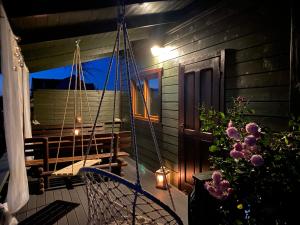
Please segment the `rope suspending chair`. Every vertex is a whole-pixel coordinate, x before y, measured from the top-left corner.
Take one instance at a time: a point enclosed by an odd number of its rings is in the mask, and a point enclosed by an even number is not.
[[[79,171],[84,177],[87,189],[88,204],[89,210],[89,224],[127,225],[132,224],[158,225],[163,224],[179,225],[183,224],[181,220],[173,210],[149,193],[143,190],[140,180],[139,167],[139,160],[136,136],[135,127],[135,123],[132,106],[131,85],[130,79],[133,78],[139,83],[138,87],[142,86],[134,56],[132,47],[128,35],[125,19],[125,8],[124,3],[119,8],[119,17],[117,27],[117,35],[109,65],[102,94],[100,100],[88,147],[85,156],[86,158],[89,153],[95,128],[100,112],[101,107],[111,72],[113,60],[116,60],[116,71],[114,83],[113,120],[111,130],[112,137],[111,142],[111,152],[112,154],[113,136],[115,124],[116,100],[117,85],[121,82],[120,76],[120,43],[122,38],[123,43],[125,67],[125,72],[128,90],[130,112],[131,134],[132,132],[131,145],[135,158],[136,180],[135,184],[123,178],[111,173],[111,165],[108,170],[104,170],[93,167],[84,167]],[[139,87],[139,92],[142,97],[146,112],[150,129],[158,159],[166,181],[166,173],[164,167],[157,140],[144,96],[143,91]],[[167,181],[167,187],[173,208],[175,210],[174,202]],[[109,164],[111,164],[112,158],[109,158]]]
[[[85,132],[86,128],[83,127],[84,122],[83,113],[83,100],[87,104],[88,114],[88,119],[91,125],[93,123],[89,101],[85,81],[81,60],[80,52],[79,39],[74,43],[76,44],[74,54],[72,66],[69,81],[67,94],[64,111],[63,119],[59,138],[57,151],[56,155],[56,159],[52,175],[57,176],[74,176],[78,174],[80,168],[82,168],[84,163],[90,166],[100,163],[100,159],[90,159],[86,161],[83,160],[75,162],[74,160],[76,145],[79,141],[80,145],[82,158],[84,158],[84,141],[83,136]],[[68,108],[72,108],[73,118],[73,130],[72,134],[73,138],[72,143],[72,164],[66,167],[57,170],[57,166],[63,142],[64,131]],[[98,150],[95,137],[94,132],[92,138],[93,139],[97,154],[98,156]],[[73,109],[69,101],[72,94],[71,91],[73,92],[74,103],[73,104]],[[74,84],[74,90],[72,87],[72,79]],[[82,91],[84,91],[85,98],[82,95]],[[77,103],[79,97],[79,107]],[[75,73],[75,78],[73,74],[73,73]]]

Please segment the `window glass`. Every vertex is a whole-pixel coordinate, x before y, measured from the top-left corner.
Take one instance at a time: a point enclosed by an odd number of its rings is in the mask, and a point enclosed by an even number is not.
[[[156,122],[160,121],[161,100],[160,89],[161,73],[161,69],[149,69],[151,70],[146,70],[141,73],[141,86],[134,80],[132,81],[133,107],[134,115],[137,119],[144,120],[148,120],[146,110],[146,106],[147,106],[150,118],[151,121]],[[139,92],[139,89],[144,93],[146,105],[144,103],[143,98]]]
[[[135,112],[136,114],[144,116],[144,105],[142,97],[139,91],[139,87],[137,83],[136,88],[136,105],[135,105],[136,107]],[[141,84],[140,90],[143,92],[144,88],[144,84]]]
[[[151,116],[158,116],[159,114],[159,107],[160,103],[159,94],[159,82],[158,78],[154,78],[156,79],[152,79],[148,80],[148,98],[150,107],[149,108],[149,112]]]

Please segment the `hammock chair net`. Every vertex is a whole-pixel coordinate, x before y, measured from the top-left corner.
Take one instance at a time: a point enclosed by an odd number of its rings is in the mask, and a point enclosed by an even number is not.
[[[135,224],[156,225],[168,224],[172,225],[181,224],[176,221],[179,219],[176,214],[174,214],[172,210],[166,210],[168,207],[154,198],[148,193],[142,190],[136,190],[135,185],[129,182],[121,182],[124,180],[110,173],[104,173],[100,170],[94,169],[87,170],[83,169],[86,178],[87,192],[89,208],[89,224],[125,225],[133,224],[133,219]],[[133,210],[135,210],[135,217],[133,217]]]
[[[112,125],[111,134],[114,133],[114,127],[116,103],[116,96],[117,84],[119,80],[119,75],[121,75],[119,58],[121,57],[120,51],[121,33],[123,40],[123,51],[122,55],[125,67],[122,71],[126,77],[127,87],[127,94],[129,102],[129,108],[131,131],[131,147],[135,161],[136,177],[136,182],[132,183],[125,179],[111,173],[111,167],[107,170],[98,169],[93,166],[89,167],[83,167],[80,171],[86,182],[89,211],[89,224],[125,225],[129,224],[162,225],[160,224],[169,225],[182,224],[181,220],[175,212],[166,205],[152,195],[142,189],[139,172],[139,157],[136,138],[135,121],[132,108],[131,84],[130,80],[135,79],[141,88],[141,83],[130,40],[129,39],[125,21],[125,5],[123,1],[122,7],[119,7],[119,20],[117,26],[117,35],[114,46],[113,51],[107,73],[102,95],[100,99],[98,109],[88,147],[85,153],[85,159],[87,159],[90,149],[96,124],[99,116],[102,103],[114,59],[116,60],[116,73],[114,81],[114,96],[112,117]],[[139,87],[139,92],[142,98],[145,108],[152,137],[159,163],[163,171],[164,179],[167,179],[157,140],[144,96],[143,91]],[[173,208],[175,210],[173,199],[169,187],[168,182],[166,182],[168,191]],[[111,154],[113,150],[113,135],[112,134],[111,146]],[[111,164],[112,157],[110,157],[109,162]]]

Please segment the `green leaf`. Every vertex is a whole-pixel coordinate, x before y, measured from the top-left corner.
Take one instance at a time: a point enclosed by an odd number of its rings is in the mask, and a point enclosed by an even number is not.
[[[218,149],[219,148],[215,145],[213,145],[209,147],[209,151],[212,152],[212,153],[217,151]]]
[[[289,142],[286,136],[284,136],[284,138],[285,144],[289,144]]]
[[[225,119],[225,114],[222,112],[220,112],[220,115],[222,119]]]

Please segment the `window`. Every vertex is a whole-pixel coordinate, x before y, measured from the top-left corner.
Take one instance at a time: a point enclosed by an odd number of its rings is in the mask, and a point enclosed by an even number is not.
[[[135,118],[143,120],[147,120],[147,115],[146,108],[143,101],[141,94],[139,93],[139,89],[142,90],[145,97],[146,103],[150,116],[151,121],[155,122],[159,122],[160,118],[161,106],[161,81],[162,69],[152,69],[150,70],[146,70],[140,73],[140,77],[141,81],[141,85],[139,88],[139,83],[135,80],[132,81],[132,86],[133,106],[133,110]]]

